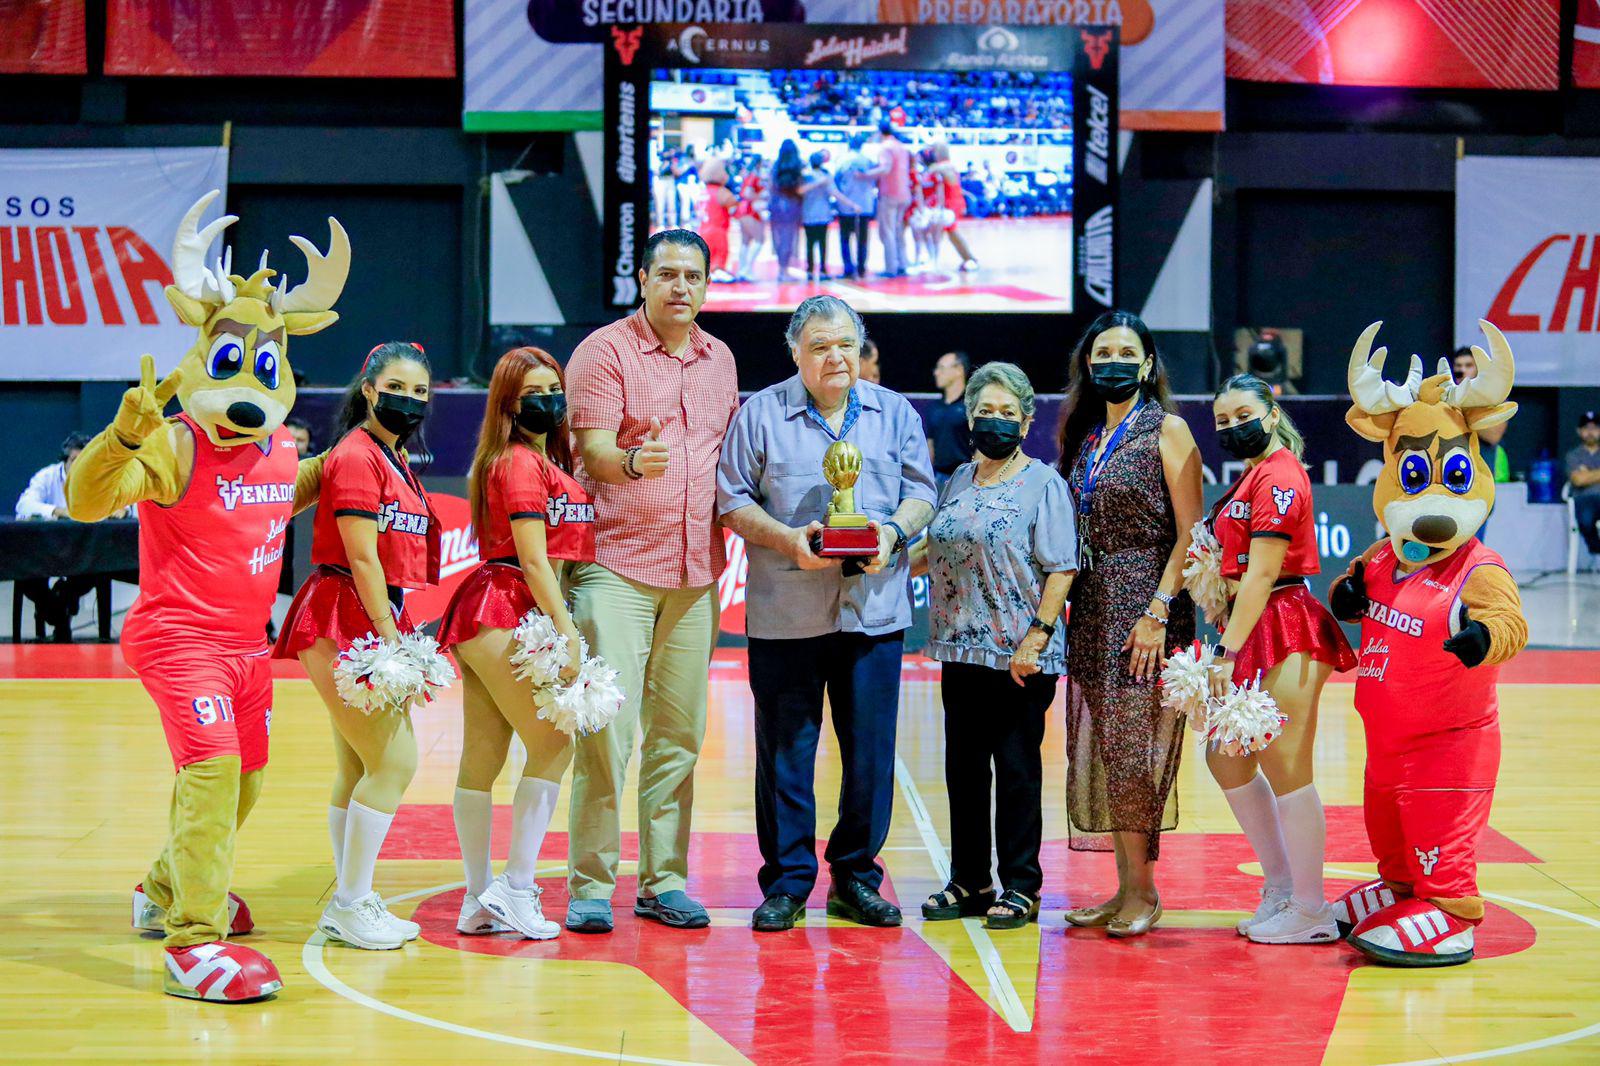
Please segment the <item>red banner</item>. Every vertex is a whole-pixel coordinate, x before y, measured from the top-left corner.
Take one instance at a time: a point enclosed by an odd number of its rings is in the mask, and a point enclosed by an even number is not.
[[[1573,72],[1573,84],[1580,88],[1600,88],[1600,0],[1579,0],[1574,33]]]
[[[257,0],[248,4],[221,3],[210,0],[108,0],[105,73],[116,75],[174,75],[449,78],[456,74],[453,4],[450,0]]]
[[[87,70],[85,35],[85,0],[0,0],[0,74],[85,74]]]
[[[1555,90],[1558,86],[1561,0],[1227,0],[1227,77],[1259,81],[1372,86]],[[1591,8],[1596,0],[1582,0]]]

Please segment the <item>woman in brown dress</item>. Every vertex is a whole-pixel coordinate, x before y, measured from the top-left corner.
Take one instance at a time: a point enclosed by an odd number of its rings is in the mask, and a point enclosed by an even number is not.
[[[1105,850],[1108,833],[1117,858],[1118,890],[1106,903],[1069,910],[1066,921],[1121,937],[1146,933],[1163,914],[1154,878],[1161,832],[1177,826],[1175,786],[1183,738],[1183,719],[1161,708],[1158,681],[1168,650],[1189,644],[1195,633],[1194,606],[1182,589],[1182,570],[1194,523],[1202,514],[1201,459],[1187,424],[1172,412],[1165,371],[1147,326],[1135,314],[1114,310],[1095,319],[1072,353],[1061,433],[1061,466],[1078,504],[1081,570],[1072,594],[1068,628],[1067,693],[1069,846],[1076,850]]]

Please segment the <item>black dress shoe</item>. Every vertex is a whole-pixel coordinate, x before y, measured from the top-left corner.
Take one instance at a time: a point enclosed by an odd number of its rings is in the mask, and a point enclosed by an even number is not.
[[[827,902],[827,915],[842,918],[862,925],[877,927],[896,927],[902,924],[901,912],[896,906],[883,898],[880,894],[857,879],[851,878],[843,881],[835,880],[831,885]]]
[[[752,928],[756,931],[772,932],[792,929],[798,917],[804,915],[805,899],[792,895],[779,893],[767,897],[752,914]]]

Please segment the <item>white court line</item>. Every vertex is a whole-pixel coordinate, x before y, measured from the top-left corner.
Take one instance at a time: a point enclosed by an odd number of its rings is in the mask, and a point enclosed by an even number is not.
[[[965,929],[979,957],[1002,1016],[1015,1032],[1031,1032],[1033,1025],[1032,1018],[1022,1003],[996,947],[980,922],[959,919],[959,924]],[[950,868],[948,854],[931,822],[922,798],[908,767],[897,753],[895,761],[895,775],[938,879],[948,883]]]
[[[606,1061],[637,1063],[649,1066],[706,1066],[701,1063],[633,1055],[617,1050],[598,1050],[540,1041],[484,1030],[424,1015],[381,1001],[349,986],[329,971],[323,960],[323,948],[328,939],[320,932],[314,932],[305,944],[302,953],[302,963],[308,973],[325,987],[354,1003],[393,1017],[452,1033],[520,1047]],[[387,902],[399,902],[465,887],[465,881],[433,886],[394,897]]]
[[[1585,1027],[1549,1037],[1517,1044],[1441,1057],[1386,1064],[1386,1066],[1446,1066],[1454,1063],[1486,1059],[1518,1054],[1572,1042],[1600,1034],[1600,1022]],[[1484,898],[1499,902],[1527,908],[1566,918],[1582,925],[1600,929],[1600,921],[1561,909],[1518,898],[1482,891]],[[1369,880],[1371,873],[1331,867],[1325,867],[1327,873]]]

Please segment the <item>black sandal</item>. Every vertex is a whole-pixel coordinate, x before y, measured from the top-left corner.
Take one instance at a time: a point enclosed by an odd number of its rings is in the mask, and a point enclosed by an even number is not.
[[[990,888],[974,894],[951,882],[941,892],[928,896],[921,909],[924,919],[932,921],[952,920],[961,918],[983,916],[995,901],[995,892]]]
[[[1008,890],[995,901],[992,909],[1003,909],[1009,913],[1002,915],[986,914],[985,925],[986,929],[1016,929],[1024,927],[1028,923],[1038,921],[1040,902],[1016,890]]]

